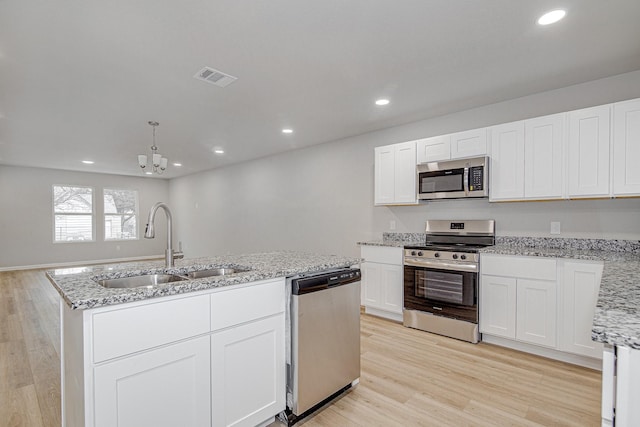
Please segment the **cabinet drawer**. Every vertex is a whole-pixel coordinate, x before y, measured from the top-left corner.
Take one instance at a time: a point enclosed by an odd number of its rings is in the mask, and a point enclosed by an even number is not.
[[[96,313],[92,316],[93,336],[93,361],[97,363],[124,355],[166,344],[190,337],[209,332],[209,295],[200,296],[177,299]]]
[[[373,262],[398,265],[403,265],[403,248],[399,247],[379,246],[361,246],[361,257],[367,262]]]
[[[232,287],[228,290],[225,290],[211,294],[211,330],[216,330],[277,314],[285,311],[285,281],[283,280],[264,282],[259,284],[242,288]]]
[[[496,276],[515,277],[529,279],[552,280],[556,280],[556,259],[528,256],[507,256],[487,254],[481,254],[480,267],[481,273]]]

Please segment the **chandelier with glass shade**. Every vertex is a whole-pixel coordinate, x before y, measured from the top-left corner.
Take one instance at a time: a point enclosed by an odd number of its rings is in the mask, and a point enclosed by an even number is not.
[[[149,121],[148,123],[153,129],[153,144],[151,147],[152,154],[151,159],[151,170],[145,172],[148,174],[153,174],[151,173],[161,174],[167,169],[168,159],[157,152],[158,149],[156,145],[156,129],[158,125],[159,127],[159,122],[153,121]],[[141,154],[143,155],[138,155],[138,163],[143,171],[147,168],[147,155]]]

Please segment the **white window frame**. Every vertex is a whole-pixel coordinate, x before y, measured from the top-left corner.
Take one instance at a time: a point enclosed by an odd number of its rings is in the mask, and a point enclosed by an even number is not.
[[[103,210],[102,214],[103,226],[103,234],[104,232],[103,240],[106,242],[118,242],[135,241],[139,240],[140,231],[139,206],[139,194],[138,190],[125,188],[111,188],[103,188],[102,194]],[[135,212],[136,234],[134,238],[125,239],[119,238],[107,238],[106,222],[106,218],[108,215],[111,216],[117,215],[122,216],[122,214],[114,213],[107,213],[105,206],[105,195],[107,190],[116,191],[127,191],[135,193]]]
[[[96,199],[95,194],[96,192],[94,187],[84,185],[54,184],[52,187],[51,195],[52,199],[52,229],[53,233],[52,238],[54,244],[63,243],[61,244],[74,243],[91,243],[96,241],[95,203]],[[58,187],[85,188],[91,190],[91,213],[68,213],[62,212],[60,213],[56,212],[55,197],[55,188]],[[56,215],[70,216],[85,215],[91,217],[91,240],[57,240],[56,235]]]

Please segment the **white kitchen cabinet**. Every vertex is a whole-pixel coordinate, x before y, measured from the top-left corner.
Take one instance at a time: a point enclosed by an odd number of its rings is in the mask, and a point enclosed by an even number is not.
[[[94,403],[96,427],[166,427],[183,426],[197,427],[211,425],[211,395],[209,375],[210,357],[210,338],[206,336],[174,344],[113,361],[97,366],[94,370]]]
[[[451,159],[455,159],[478,156],[483,156],[487,154],[487,128],[480,128],[456,133],[452,134],[450,142]]]
[[[451,159],[451,135],[444,135],[421,139],[417,141],[417,164],[446,160]]]
[[[604,105],[568,112],[569,131],[568,136],[568,194],[569,198],[592,197],[605,197],[610,195],[610,127],[611,105]]]
[[[637,163],[640,159],[640,99],[635,99],[614,104],[613,111],[614,128],[613,133],[613,191],[614,195],[619,196],[640,195],[640,168]]]
[[[482,275],[482,282],[480,288],[480,306],[481,308],[479,316],[480,321],[479,328],[480,332],[494,335],[511,339],[516,339],[516,279],[509,277],[502,277],[486,275]]]
[[[286,408],[286,379],[284,331],[285,327],[285,282],[283,278],[251,283],[86,310],[73,310],[61,299],[61,327],[62,411],[64,427],[135,426],[199,426],[216,425],[255,426],[268,420]]]
[[[524,121],[519,121],[491,127],[491,134],[490,153],[491,151],[489,172],[490,176],[490,201],[524,200],[525,150],[525,134]]]
[[[556,347],[557,313],[556,309],[557,299],[557,287],[555,281],[543,280],[517,279],[516,340],[549,347]]]
[[[214,333],[211,337],[211,385],[212,407],[212,426],[254,426],[263,422],[282,410],[286,404],[285,399],[285,371],[284,312],[280,314],[227,329]]]
[[[403,248],[399,247],[373,246],[361,246],[361,256],[365,261],[361,264],[362,278],[362,304],[365,308],[365,312],[387,318],[402,321],[403,299]]]
[[[595,308],[599,291],[603,268],[603,262],[585,261],[566,261],[560,261],[563,272],[561,290],[560,333],[559,350],[596,358],[600,358],[603,350],[603,344],[591,340],[591,333]]]
[[[602,426],[633,427],[640,425],[640,386],[640,350],[627,347],[606,345],[604,349],[602,371]]]
[[[416,179],[416,140],[403,143],[374,148],[375,155],[374,166],[375,171],[374,184],[374,203],[378,205],[401,204],[417,204]]]
[[[526,199],[560,199],[563,195],[563,132],[565,113],[551,115],[525,120],[525,177],[524,182]]]

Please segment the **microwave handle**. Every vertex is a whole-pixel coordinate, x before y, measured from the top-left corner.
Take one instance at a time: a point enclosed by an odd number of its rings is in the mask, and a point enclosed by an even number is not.
[[[463,184],[465,195],[466,196],[470,195],[469,194],[469,168],[467,165],[464,169],[463,178]]]

